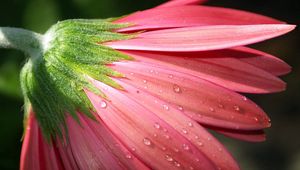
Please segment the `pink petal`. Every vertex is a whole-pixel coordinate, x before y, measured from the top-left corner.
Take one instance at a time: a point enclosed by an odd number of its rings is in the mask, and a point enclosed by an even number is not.
[[[147,89],[139,89],[127,84],[122,79],[116,80],[119,84],[125,88],[127,92],[126,95],[130,96],[136,101],[140,103],[148,110],[154,113],[184,136],[190,141],[216,165],[220,169],[239,169],[238,166],[234,160],[224,147],[211,135],[201,126],[196,122],[187,116],[180,110],[178,108],[171,105],[167,102],[156,97],[147,92]],[[163,130],[160,124],[155,124],[155,128],[159,131],[159,130]],[[139,93],[136,92],[139,91]]]
[[[123,81],[136,87],[147,91],[152,94],[173,105],[184,110],[184,113],[201,123],[226,128],[252,130],[261,129],[270,126],[269,119],[265,113],[252,102],[246,98],[236,93],[189,74],[178,72],[174,69],[169,69],[166,67],[161,67],[158,65],[153,65],[141,62],[131,61],[129,62],[118,62],[111,66],[114,69],[126,75],[127,78],[123,80]]]
[[[246,131],[240,130],[222,129],[223,128],[207,127],[217,132],[229,137],[245,141],[250,142],[262,142],[266,140],[266,136],[263,130]]]
[[[31,114],[29,118],[25,136],[23,143],[21,155],[20,169],[23,170],[41,170],[64,169],[64,168],[55,150],[55,148],[44,140],[41,132],[38,126],[38,124],[32,113]]]
[[[185,5],[195,5],[204,3],[208,0],[171,0],[158,6],[156,8],[174,7],[179,6],[181,7]]]
[[[283,22],[264,16],[248,12],[232,9],[218,7],[196,6],[178,6],[180,7],[164,8],[156,8],[134,13],[125,17],[119,19],[115,23],[131,23],[135,24],[134,26],[118,30],[118,32],[132,31],[158,29],[166,28],[183,27],[200,26],[211,25],[238,25],[261,24],[279,24],[283,23]]]
[[[251,25],[235,26],[231,25],[223,26],[206,26],[192,27],[169,29],[156,31],[152,31],[139,34],[137,38],[127,40],[111,42],[106,43],[107,46],[117,49],[143,50],[158,51],[201,51],[214,50],[228,48],[232,47],[245,45],[254,43],[279,36],[288,32],[296,27],[292,25],[278,24],[268,24],[266,25]]]
[[[215,168],[211,161],[193,145],[190,141],[185,138],[166,122],[152,112],[148,110],[142,105],[134,100],[131,96],[127,96],[125,91],[120,91],[110,87],[100,82],[95,82],[98,88],[104,91],[110,100],[111,101],[105,101],[91,92],[87,92],[87,94],[95,108],[99,116],[114,134],[129,148],[134,148],[134,154],[142,160],[153,169],[161,169],[165,168],[172,169],[176,167],[179,167],[187,169],[192,166],[195,169],[215,169]],[[164,130],[158,131],[154,126],[157,122]],[[177,152],[173,148],[177,148],[181,152]],[[165,135],[169,135],[170,139],[166,138]]]
[[[254,93],[267,93],[281,91],[285,89],[285,83],[276,77],[269,73],[245,62],[244,62],[235,56],[237,52],[233,50],[221,50],[219,51],[200,52],[188,53],[165,53],[138,51],[121,51],[124,53],[133,57],[139,61],[150,63],[154,65],[160,65],[163,67],[167,67],[177,71],[193,75],[212,82],[232,90],[241,92]],[[244,58],[244,53],[243,53],[237,57]],[[245,54],[249,55],[248,53]]]
[[[102,122],[97,122],[89,118],[82,116],[79,113],[80,124],[71,117],[67,117],[68,132],[70,140],[69,146],[72,151],[71,159],[74,157],[76,163],[80,169],[116,169],[114,170],[123,169],[149,169],[138,159],[132,155],[130,151],[125,148],[122,143],[117,140],[108,129],[104,127]]]
[[[269,54],[253,49],[245,47],[238,47],[228,50],[222,51],[223,54],[228,56],[231,57],[237,58],[241,61],[248,63],[266,71],[274,75],[278,76],[286,74],[290,72],[291,71],[291,67],[283,61]]]

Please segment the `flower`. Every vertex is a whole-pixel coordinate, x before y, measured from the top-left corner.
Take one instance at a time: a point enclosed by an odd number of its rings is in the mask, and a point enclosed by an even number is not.
[[[265,137],[263,130],[270,126],[270,120],[263,110],[246,97],[238,93],[270,93],[285,90],[285,83],[276,77],[290,72],[290,67],[281,60],[270,55],[244,46],[285,34],[295,27],[271,18],[243,11],[216,7],[196,6],[199,0],[174,0],[155,8],[135,13],[118,19],[104,20],[72,20],[59,23],[50,29],[45,35],[43,41],[43,58],[29,61],[22,71],[22,85],[27,105],[26,128],[21,157],[21,169],[162,169],[166,168],[193,169],[240,169],[230,154],[205,128],[212,129],[227,136],[248,141],[263,141]],[[97,41],[97,45],[88,43]]]

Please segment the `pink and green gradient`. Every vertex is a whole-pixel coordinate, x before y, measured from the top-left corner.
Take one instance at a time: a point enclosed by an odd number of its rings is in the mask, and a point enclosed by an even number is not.
[[[264,16],[242,11],[218,7],[196,6],[203,0],[173,0],[155,8],[131,14],[113,22],[120,23],[133,23],[132,27],[116,30],[123,33],[139,32],[137,36],[133,39],[109,42],[105,45],[133,57],[132,61],[118,61],[107,66],[125,75],[123,78],[111,78],[125,89],[123,90],[116,89],[99,81],[88,78],[99,89],[104,92],[108,99],[104,99],[89,91],[85,91],[95,109],[94,114],[97,121],[91,119],[79,113],[80,124],[68,115],[66,122],[68,130],[65,143],[58,139],[53,139],[51,144],[47,143],[33,114],[29,118],[22,150],[20,170],[87,169],[173,169],[208,170],[213,169],[232,170],[240,168],[225,147],[209,133],[206,128],[214,130],[224,135],[242,140],[257,142],[265,140],[264,129],[270,127],[270,119],[262,109],[245,96],[238,93],[271,93],[285,90],[285,83],[277,77],[286,74],[290,71],[290,66],[281,60],[269,54],[252,49],[244,46],[280,36],[292,30],[295,26]]]

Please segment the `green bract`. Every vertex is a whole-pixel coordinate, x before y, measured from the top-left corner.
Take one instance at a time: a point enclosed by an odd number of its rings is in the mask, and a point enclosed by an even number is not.
[[[106,64],[122,60],[130,60],[130,57],[101,44],[108,41],[113,41],[133,38],[134,34],[123,34],[114,32],[114,30],[130,26],[127,24],[117,24],[111,23],[111,19],[107,20],[88,20],[79,19],[75,20],[68,20],[60,22],[50,28],[44,36],[41,48],[41,53],[31,57],[22,69],[21,76],[21,82],[26,104],[25,114],[28,115],[30,104],[32,108],[45,136],[49,139],[58,136],[62,137],[64,132],[67,132],[65,121],[66,114],[70,114],[74,119],[78,120],[77,112],[79,111],[93,119],[92,112],[93,108],[84,91],[85,88],[105,98],[105,94],[92,85],[88,77],[91,77],[115,88],[122,89],[122,87],[112,80],[109,76],[118,77],[122,77],[123,75],[107,67]]]

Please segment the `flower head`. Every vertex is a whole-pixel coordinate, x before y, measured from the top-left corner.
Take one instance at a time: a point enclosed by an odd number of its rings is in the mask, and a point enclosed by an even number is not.
[[[285,83],[276,77],[290,72],[290,67],[281,60],[270,55],[244,46],[285,34],[295,27],[271,18],[243,11],[217,7],[196,6],[199,0],[174,0],[155,8],[131,14],[117,19],[95,20],[68,20],[57,23],[44,35],[40,56],[32,57],[23,68],[21,76],[23,90],[27,107],[25,123],[26,129],[21,158],[21,169],[161,169],[165,168],[194,169],[240,169],[230,154],[205,128],[212,129],[227,136],[248,141],[263,141],[265,137],[263,130],[270,126],[270,120],[263,110],[246,97],[238,93],[270,93],[285,90]]]

